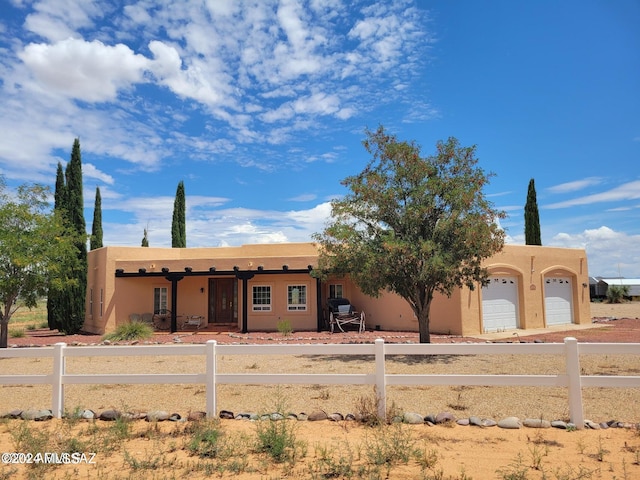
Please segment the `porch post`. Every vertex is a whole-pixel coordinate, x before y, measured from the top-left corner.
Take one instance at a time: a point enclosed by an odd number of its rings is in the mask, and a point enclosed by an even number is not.
[[[177,333],[177,282],[183,279],[185,275],[177,274],[171,274],[164,277],[171,282],[171,306],[172,304],[171,313],[171,333]]]
[[[254,277],[255,273],[248,271],[236,271],[236,278],[242,280],[242,333],[248,333],[248,302],[247,298],[248,294],[248,280]]]

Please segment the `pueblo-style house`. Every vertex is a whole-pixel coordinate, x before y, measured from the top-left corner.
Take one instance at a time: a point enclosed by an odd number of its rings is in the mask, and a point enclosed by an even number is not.
[[[310,274],[317,264],[318,250],[314,243],[249,245],[236,247],[184,248],[105,247],[89,252],[85,331],[101,334],[113,331],[118,325],[140,318],[149,318],[156,312],[167,312],[172,329],[188,328],[185,319],[198,318],[197,328],[223,327],[244,332],[277,330],[279,322],[286,321],[294,331],[319,331],[327,328],[327,306],[329,298],[344,297],[357,309],[366,312],[366,330],[418,331],[418,322],[407,302],[389,291],[375,298],[363,294],[347,276],[320,281]],[[585,250],[535,246],[505,245],[502,251],[484,262],[491,275],[488,285],[471,290],[466,288],[458,289],[451,297],[437,296],[432,303],[430,331],[436,333],[468,336],[503,330],[544,328],[553,325],[591,323],[589,285]]]

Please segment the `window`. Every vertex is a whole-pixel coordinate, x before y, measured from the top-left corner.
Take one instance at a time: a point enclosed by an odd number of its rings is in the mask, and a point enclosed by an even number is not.
[[[341,284],[330,284],[329,287],[329,298],[343,298],[343,285]]]
[[[252,305],[254,311],[271,311],[271,286],[253,286]]]
[[[90,291],[89,311],[89,313],[90,317],[93,317],[93,288],[91,288]]]
[[[162,311],[166,311],[168,307],[167,304],[167,287],[154,287],[154,298],[153,309],[154,313]]]
[[[287,309],[290,311],[303,310],[307,310],[307,289],[306,285],[289,285],[287,292]]]
[[[100,317],[104,316],[103,315],[104,297],[103,289],[101,287],[100,292]]]

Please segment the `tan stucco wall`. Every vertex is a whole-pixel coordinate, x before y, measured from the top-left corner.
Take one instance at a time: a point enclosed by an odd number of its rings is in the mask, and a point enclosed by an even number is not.
[[[170,290],[171,284],[162,277],[115,278],[116,268],[132,273],[143,267],[149,272],[160,272],[164,266],[174,273],[190,266],[195,271],[207,271],[214,265],[217,271],[231,271],[235,265],[242,271],[249,270],[256,271],[260,265],[266,270],[281,270],[283,265],[302,270],[317,264],[317,247],[310,243],[289,244],[248,245],[240,247],[174,249],[170,248],[107,247],[89,252],[89,265],[85,330],[97,333],[113,331],[118,324],[127,322],[130,314],[151,312],[153,308],[153,286],[165,286]],[[544,307],[544,281],[546,277],[559,276],[571,277],[574,286],[573,299],[574,323],[591,323],[588,286],[588,277],[586,253],[583,249],[506,245],[501,252],[483,263],[493,275],[512,275],[518,277],[520,328],[540,328],[546,326]],[[248,312],[248,330],[275,330],[279,320],[288,319],[294,330],[315,330],[317,325],[316,281],[307,274],[285,274],[269,275],[257,273],[248,283],[248,293],[253,285],[271,284],[273,294],[273,310],[269,312]],[[388,291],[377,298],[366,297],[348,278],[331,280],[323,285],[321,303],[324,310],[328,293],[328,282],[343,284],[345,297],[367,314],[367,329],[374,329],[378,324],[382,330],[418,330],[417,320],[407,302]],[[479,286],[475,290],[461,289],[448,298],[437,295],[432,302],[430,330],[434,333],[469,335],[482,333],[482,294]],[[178,284],[179,300],[177,315],[208,315],[208,276],[184,277]],[[293,283],[305,283],[308,291],[307,311],[288,312],[286,308],[286,286]],[[241,282],[238,282],[238,306],[242,305]],[[89,307],[91,290],[93,294],[93,308]],[[241,327],[242,312],[239,308],[238,323]],[[104,295],[100,316],[100,292]]]

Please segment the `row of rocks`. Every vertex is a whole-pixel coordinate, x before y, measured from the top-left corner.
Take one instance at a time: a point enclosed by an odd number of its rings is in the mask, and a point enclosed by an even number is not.
[[[529,418],[522,420],[517,417],[507,417],[497,421],[493,419],[474,416],[458,419],[449,412],[443,412],[433,415],[424,416],[418,413],[408,412],[392,418],[392,423],[419,424],[425,424],[431,426],[454,423],[463,426],[475,426],[483,428],[495,427],[507,429],[534,428],[555,428],[567,430],[576,430],[576,424],[559,420],[550,421],[539,418]],[[150,422],[177,421],[197,421],[205,418],[207,413],[200,411],[191,412],[184,418],[179,414],[160,410],[156,410],[143,413],[122,412],[112,409],[107,410],[97,413],[90,409],[76,410],[70,417],[87,420],[115,421],[119,419],[134,420],[144,420]],[[252,421],[267,420],[277,421],[287,419],[301,421],[347,421],[364,422],[370,419],[355,414],[327,413],[320,410],[309,413],[291,413],[284,415],[280,413],[273,413],[261,414],[246,412],[234,413],[227,410],[221,410],[218,418],[225,419],[248,420]],[[52,410],[40,409],[30,409],[28,410],[14,410],[5,414],[1,418],[8,418],[39,421],[44,421],[53,418]],[[585,419],[583,427],[595,430],[614,428],[631,428],[640,429],[640,424],[612,420],[598,423]]]

